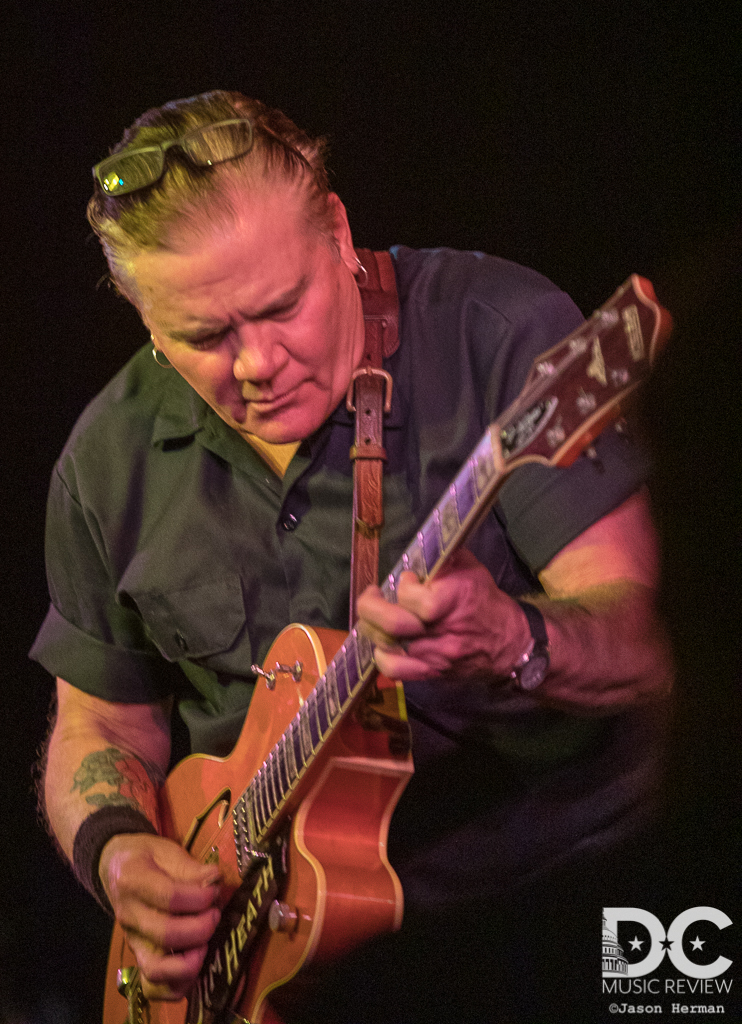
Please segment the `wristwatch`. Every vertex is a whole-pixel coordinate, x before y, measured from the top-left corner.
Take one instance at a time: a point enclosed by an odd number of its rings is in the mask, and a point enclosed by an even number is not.
[[[530,602],[517,600],[527,618],[532,638],[532,643],[516,664],[509,677],[519,689],[530,691],[539,686],[543,681],[548,673],[550,662],[548,637],[544,617],[538,608]]]

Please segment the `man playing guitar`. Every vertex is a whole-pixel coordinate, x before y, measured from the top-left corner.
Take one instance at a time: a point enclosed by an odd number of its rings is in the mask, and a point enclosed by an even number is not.
[[[45,796],[50,827],[81,880],[113,911],[138,965],[144,999],[174,1001],[192,991],[221,913],[219,864],[201,862],[159,830],[158,792],[170,765],[170,717],[176,705],[190,730],[193,750],[224,758],[238,739],[260,664],[275,636],[290,622],[340,629],[346,626],[349,590],[353,422],[344,399],[364,352],[363,267],[354,248],[345,208],[327,186],[322,148],[277,112],[235,93],[210,93],[145,113],[98,169],[89,214],[118,289],[134,304],[151,336],[155,357],[140,351],[83,414],[55,469],[49,505],[48,560],[52,606],[32,652],[57,678],[58,710],[48,749]],[[402,573],[393,603],[374,585],[358,601],[359,631],[373,642],[376,667],[388,678],[405,681],[417,771],[392,820],[388,849],[412,920],[447,922],[476,898],[487,915],[508,888],[566,862],[574,850],[614,842],[644,820],[656,785],[661,713],[671,684],[667,647],[654,613],[657,549],[642,485],[643,466],[630,442],[611,429],[568,470],[530,464],[514,471],[479,529],[432,580]],[[533,360],[583,322],[569,298],[535,272],[477,253],[391,251],[400,305],[400,345],[385,363],[394,385],[385,424],[384,527],[381,533],[380,579],[391,569],[486,427],[518,396]],[[353,1020],[390,1019],[387,1009],[360,1008]],[[518,812],[537,793],[543,817]],[[489,981],[478,972],[469,984],[486,992]]]

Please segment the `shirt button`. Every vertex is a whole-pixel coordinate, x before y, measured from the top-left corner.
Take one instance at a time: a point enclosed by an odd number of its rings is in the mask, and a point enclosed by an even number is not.
[[[174,638],[177,645],[180,650],[184,653],[188,650],[188,645],[185,637],[179,629],[175,634]]]
[[[290,514],[282,520],[281,524],[284,530],[290,532],[296,529],[298,522],[297,517],[292,514]]]

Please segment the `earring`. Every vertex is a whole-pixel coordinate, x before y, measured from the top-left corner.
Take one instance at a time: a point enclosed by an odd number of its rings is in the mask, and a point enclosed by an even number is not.
[[[172,368],[171,364],[167,361],[166,357],[164,357],[166,361],[162,362],[159,360],[158,355],[163,355],[153,342],[152,353],[153,357],[158,366],[167,369]]]
[[[364,287],[368,282],[368,272],[357,256],[356,257],[356,263],[360,273],[356,277],[357,286],[360,288]]]

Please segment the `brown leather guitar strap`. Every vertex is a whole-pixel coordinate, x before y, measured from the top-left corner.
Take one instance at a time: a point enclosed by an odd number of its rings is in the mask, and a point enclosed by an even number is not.
[[[391,410],[392,378],[382,367],[382,360],[395,352],[399,344],[398,322],[399,308],[392,257],[389,253],[360,249],[356,253],[362,268],[358,279],[365,324],[365,347],[361,365],[354,373],[349,386],[346,401],[348,410],[355,413],[355,441],[350,451],[354,477],[350,604],[350,629],[356,624],[356,599],[369,584],[378,583],[379,538],[383,522],[382,476],[386,454],[383,444],[383,414]]]

